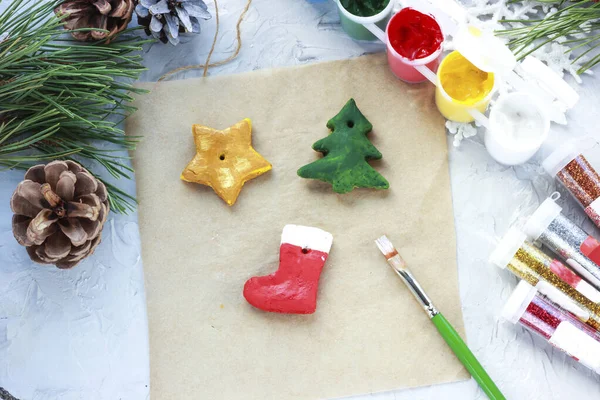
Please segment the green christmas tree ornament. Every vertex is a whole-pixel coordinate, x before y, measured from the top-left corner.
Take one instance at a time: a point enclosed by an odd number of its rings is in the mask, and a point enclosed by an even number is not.
[[[376,160],[381,159],[382,155],[366,136],[372,129],[372,125],[361,112],[353,99],[350,99],[338,114],[327,122],[327,127],[331,131],[330,135],[314,143],[312,147],[315,151],[322,152],[323,158],[304,166],[298,170],[298,175],[303,178],[320,180],[332,184],[334,192],[341,193],[347,193],[358,187],[366,188],[389,189],[389,184],[387,180],[368,164],[367,160]]]

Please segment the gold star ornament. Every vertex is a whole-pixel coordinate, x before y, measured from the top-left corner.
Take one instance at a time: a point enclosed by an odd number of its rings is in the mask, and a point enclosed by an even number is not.
[[[245,182],[259,176],[272,169],[272,165],[253,149],[251,142],[252,126],[251,120],[247,118],[222,131],[205,126],[194,124],[192,128],[196,150],[196,154],[183,171],[180,178],[184,181],[197,183],[211,187],[228,205],[232,206],[236,201]]]

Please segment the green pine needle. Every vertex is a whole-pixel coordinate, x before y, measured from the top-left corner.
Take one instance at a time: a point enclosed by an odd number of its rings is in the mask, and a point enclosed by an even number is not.
[[[546,44],[561,38],[563,42],[571,47],[569,51],[578,51],[577,55],[572,62],[576,62],[586,55],[590,58],[576,72],[580,74],[600,63],[600,13],[600,3],[590,0],[580,0],[572,2],[548,0],[537,0],[543,3],[554,3],[560,8],[557,12],[548,15],[542,19],[532,20],[504,20],[500,22],[520,22],[526,26],[519,28],[513,28],[497,31],[497,35],[503,35],[511,38],[509,45],[521,60]]]
[[[55,159],[69,159],[74,155],[78,162],[102,166],[114,178],[130,178],[133,171],[125,162],[125,158],[116,156],[114,148],[132,151],[139,137],[127,137],[119,125],[135,108],[127,104],[133,100],[132,95],[146,92],[131,85],[144,69],[139,52],[148,40],[140,37],[131,30],[126,30],[108,44],[104,42],[83,43],[72,40],[63,30],[61,21],[52,11],[61,1],[12,0],[0,17],[0,168],[25,168]],[[122,213],[135,210],[135,198],[104,181],[108,190],[111,209]]]

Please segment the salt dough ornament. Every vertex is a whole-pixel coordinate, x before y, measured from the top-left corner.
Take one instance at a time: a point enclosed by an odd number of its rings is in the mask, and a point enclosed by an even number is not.
[[[366,136],[372,129],[371,123],[365,118],[356,105],[354,99],[350,99],[339,113],[327,122],[327,127],[332,131],[329,136],[314,143],[312,147],[315,151],[323,153],[324,157],[299,169],[298,175],[304,178],[321,180],[332,184],[334,192],[341,193],[347,193],[358,187],[382,189],[389,189],[389,184],[387,180],[368,164],[367,160],[376,160],[381,159],[382,155]]]
[[[183,171],[180,178],[185,181],[197,183],[211,187],[228,205],[232,206],[236,201],[245,182],[254,178],[272,169],[272,165],[253,149],[251,142],[251,120],[247,118],[222,131],[196,124],[192,126],[196,151],[196,155]]]
[[[271,275],[250,278],[245,284],[243,294],[248,303],[259,309],[270,312],[297,314],[310,314],[315,313],[318,287],[320,275],[330,250],[333,239],[331,234],[318,228],[294,225],[286,225],[283,230],[280,248],[280,262],[278,270]]]

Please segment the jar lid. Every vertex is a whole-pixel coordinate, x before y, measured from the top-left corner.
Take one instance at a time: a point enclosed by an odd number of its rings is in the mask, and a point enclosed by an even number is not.
[[[547,198],[530,217],[525,225],[524,230],[529,239],[533,241],[536,241],[548,227],[555,218],[561,213],[562,209],[552,198]]]
[[[435,11],[431,11],[439,21],[442,26],[444,35],[450,35],[454,37],[459,27],[467,23],[468,17],[468,13],[464,7],[454,0],[428,0],[428,3],[421,0],[406,0],[402,2],[404,6],[409,6],[418,9],[426,4],[430,4],[433,7]]]
[[[544,92],[551,95],[553,99],[556,99],[565,105],[567,109],[573,108],[579,100],[579,94],[564,80],[549,67],[541,61],[532,56],[527,56],[518,66],[516,70],[524,79],[537,83],[542,88]]]
[[[561,144],[543,161],[542,165],[545,171],[550,175],[554,177],[568,164],[574,159],[598,144],[597,140],[591,136],[587,135],[573,139],[563,144]]]
[[[518,322],[537,293],[537,289],[525,281],[521,280],[508,299],[501,313],[502,318],[514,324]]]
[[[579,99],[577,92],[565,81],[549,67],[541,61],[532,56],[527,56],[523,61],[515,66],[514,73],[507,74],[505,78],[508,84],[518,91],[528,93],[535,97],[537,105],[545,111],[546,115],[550,120],[563,125],[567,123],[565,112],[569,109],[575,106]]]
[[[526,239],[526,235],[515,227],[511,227],[498,244],[496,248],[491,255],[488,261],[500,268],[505,269]]]
[[[508,47],[497,37],[493,33],[483,32],[477,28],[471,25],[461,25],[458,29],[453,41],[455,47],[465,58],[482,71],[506,75],[512,71],[517,63],[516,57]]]

